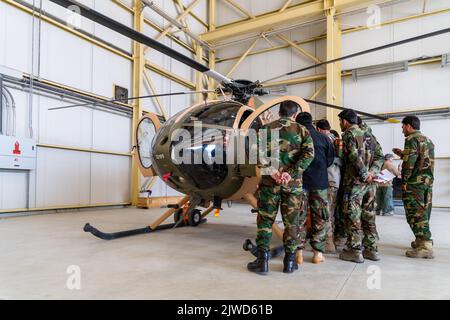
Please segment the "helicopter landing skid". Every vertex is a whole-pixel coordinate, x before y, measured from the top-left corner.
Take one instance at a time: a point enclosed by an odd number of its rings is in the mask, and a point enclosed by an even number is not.
[[[150,233],[161,230],[184,227],[189,225],[183,222],[184,223],[172,223],[159,226],[153,229],[150,226],[143,228],[124,231],[111,233],[105,233],[99,230],[92,226],[88,222],[85,226],[83,230],[86,232],[90,233],[99,238],[105,240],[112,240],[125,237],[137,235]],[[199,224],[207,222],[207,219],[201,219]]]
[[[256,257],[258,256],[257,246],[249,239],[248,239],[244,242],[243,247],[243,249],[246,251],[250,251],[250,253]],[[269,252],[269,259],[271,259],[280,256],[284,251],[284,246],[277,246],[279,247],[272,248]]]

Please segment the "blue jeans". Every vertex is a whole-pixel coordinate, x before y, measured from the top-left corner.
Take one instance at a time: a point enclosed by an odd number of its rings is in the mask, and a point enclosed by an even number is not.
[[[388,213],[389,212],[394,211],[393,194],[393,189],[392,185],[387,187],[377,187],[376,204],[377,204],[376,211],[378,211],[382,214]]]

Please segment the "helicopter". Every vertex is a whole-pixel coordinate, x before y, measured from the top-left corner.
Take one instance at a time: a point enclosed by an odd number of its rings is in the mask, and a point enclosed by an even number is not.
[[[245,162],[218,163],[207,161],[220,154],[228,153],[224,147],[233,131],[239,137],[245,137],[251,129],[258,131],[262,126],[277,119],[279,105],[286,101],[293,101],[298,105],[301,112],[310,112],[310,103],[329,108],[344,110],[344,107],[306,99],[295,96],[281,96],[263,103],[258,97],[272,93],[264,87],[264,83],[280,78],[361,55],[450,32],[449,28],[414,37],[305,67],[262,82],[231,79],[133,29],[73,0],[49,0],[65,8],[78,7],[77,12],[82,16],[162,53],[216,80],[221,86],[214,92],[231,95],[231,99],[203,101],[180,112],[163,123],[155,113],[148,113],[141,118],[135,134],[137,143],[136,147],[138,166],[141,173],[144,177],[158,176],[170,187],[186,195],[177,204],[169,205],[168,210],[151,224],[144,228],[111,233],[104,233],[87,223],[83,230],[99,238],[106,240],[186,226],[197,226],[205,222],[208,214],[222,210],[222,201],[246,200],[256,213],[257,208],[257,200],[254,195],[257,190],[261,177],[261,167],[257,164]],[[190,148],[198,150],[201,155],[207,155],[196,162],[190,163],[179,162],[175,157],[177,150],[185,151]],[[173,93],[111,100],[107,102],[127,102],[131,100],[170,95],[197,93]],[[398,120],[355,110],[359,114],[372,118],[397,124]],[[214,130],[220,133],[222,139],[212,141],[204,132],[209,130]],[[185,140],[172,140],[179,130],[193,134]],[[256,255],[256,247],[249,239],[244,242],[244,249]],[[275,223],[272,231],[282,239],[283,231]],[[244,157],[247,161],[251,153],[250,146],[244,147]],[[272,258],[282,253],[282,246],[271,251]],[[170,216],[174,217],[173,223],[163,224]],[[202,126],[196,134],[197,123],[201,122]],[[87,104],[78,104],[66,107],[82,106]],[[144,6],[147,1],[143,0]]]

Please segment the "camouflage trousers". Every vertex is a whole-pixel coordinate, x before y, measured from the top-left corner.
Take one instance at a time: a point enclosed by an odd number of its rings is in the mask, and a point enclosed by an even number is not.
[[[362,250],[363,248],[371,250],[377,250],[378,234],[375,221],[376,214],[374,209],[376,192],[377,185],[373,184],[364,184],[360,185],[355,185],[347,187],[344,187],[343,202],[343,212],[345,219],[345,226],[347,238],[347,247],[356,250]]]
[[[338,192],[338,188],[330,186],[328,189],[327,193],[328,197],[328,201],[329,219],[326,228],[326,236],[332,239],[335,234],[335,227],[336,211]]]
[[[258,247],[269,251],[272,234],[272,226],[274,223],[280,206],[283,221],[285,228],[283,236],[283,240],[285,252],[290,253],[295,253],[300,242],[299,240],[306,238],[306,214],[302,210],[303,194],[297,192],[293,193],[278,185],[273,186],[261,186],[257,193],[258,202],[257,231],[257,235],[256,242]]]
[[[421,185],[411,185],[407,184],[406,191],[403,191],[402,195],[407,221],[417,240],[431,241],[432,237],[429,224],[432,206],[432,187]]]
[[[328,205],[328,193],[326,188],[321,190],[311,190],[305,191],[305,196],[304,215],[306,215],[306,211],[308,207],[310,208],[311,218],[311,224],[312,230],[311,235],[311,239],[310,243],[313,249],[322,253],[325,249],[325,244],[327,232],[327,226],[329,222],[330,218],[329,210]],[[300,248],[303,248],[303,245],[301,244]]]

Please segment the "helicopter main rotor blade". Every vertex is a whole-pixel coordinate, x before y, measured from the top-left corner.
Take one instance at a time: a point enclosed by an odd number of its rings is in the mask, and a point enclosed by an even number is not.
[[[353,109],[356,113],[369,117],[384,121],[386,121],[392,123],[400,123],[400,121],[396,119],[392,118],[388,118],[373,114]],[[318,101],[308,99],[304,99],[306,102],[323,106],[330,108],[341,110],[345,110],[350,108],[348,108],[339,106],[326,103]]]
[[[337,62],[358,56],[378,51],[397,46],[416,41],[444,34],[450,32],[450,27],[445,29],[439,30],[429,33],[414,37],[395,42],[369,49],[358,52],[338,58],[312,65],[296,70],[290,72],[264,81],[260,84],[264,84],[271,81],[276,80],[285,76],[291,75],[322,66]]]
[[[110,103],[119,102],[124,103],[131,100],[145,99],[149,98],[160,97],[169,96],[184,95],[195,94],[204,93],[208,93],[217,92],[214,90],[206,90],[204,91],[196,91],[180,92],[170,93],[158,94],[150,95],[120,99],[105,100],[100,102],[91,102],[87,103],[75,104],[65,106],[50,108],[47,110],[51,111],[64,109],[78,107],[86,106],[95,105],[99,103]]]
[[[213,78],[221,83],[230,83],[231,79],[211,69],[189,57],[188,57],[169,47],[139,32],[104,15],[74,0],[49,0],[52,2],[66,8],[77,8],[77,13],[86,18],[94,22],[104,26],[138,42],[154,49],[192,68]]]

